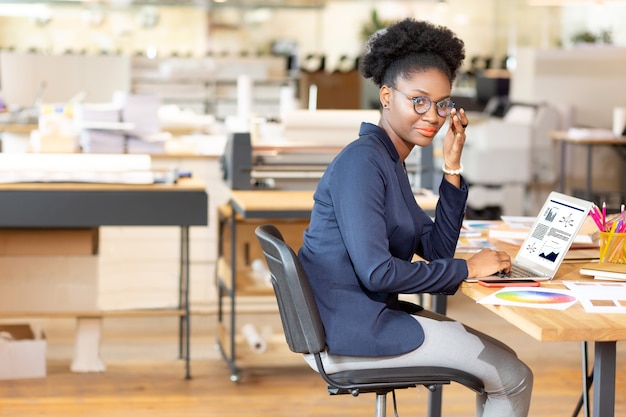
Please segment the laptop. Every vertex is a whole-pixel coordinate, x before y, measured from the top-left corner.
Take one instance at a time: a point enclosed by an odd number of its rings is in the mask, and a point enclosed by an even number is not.
[[[556,192],[551,192],[540,211],[526,238],[512,261],[512,271],[508,276],[499,274],[486,277],[472,279],[467,281],[475,282],[480,279],[522,280],[527,279],[538,281],[545,281],[550,280],[554,277],[564,258],[585,220],[592,206],[591,202]]]

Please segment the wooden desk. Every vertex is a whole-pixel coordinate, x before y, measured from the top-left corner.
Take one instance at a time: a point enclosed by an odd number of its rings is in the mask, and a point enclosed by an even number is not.
[[[208,224],[208,199],[205,187],[201,182],[192,180],[183,180],[174,185],[157,184],[141,185],[106,184],[29,183],[7,184],[0,184],[0,228],[77,228],[107,226],[180,226],[181,231],[180,248],[179,309],[182,310],[179,333],[180,356],[186,360],[186,379],[190,378],[189,279],[189,226],[204,226]]]
[[[620,314],[609,314],[587,313],[579,302],[572,306],[565,310],[539,309],[509,306],[502,306],[482,304],[487,308],[539,341],[566,341],[587,342],[593,341],[595,346],[595,359],[593,371],[594,387],[593,416],[598,417],[608,417],[614,415],[615,398],[616,344],[618,340],[626,340],[626,315]],[[556,276],[549,288],[565,288],[559,281],[566,280],[573,280],[582,281],[586,279],[577,272],[581,264],[573,263],[563,263]],[[498,290],[487,288],[475,283],[463,283],[460,288],[463,293],[476,301]]]
[[[240,367],[238,363],[244,355],[239,352],[236,340],[236,298],[244,296],[270,296],[274,293],[270,286],[261,284],[250,278],[251,258],[262,257],[262,255],[250,255],[258,244],[252,230],[262,222],[275,222],[284,235],[287,224],[277,222],[290,221],[289,235],[301,235],[308,222],[313,205],[313,191],[245,190],[247,191],[232,191],[229,203],[218,212],[218,267],[217,274],[218,302],[218,330],[217,343],[223,358],[231,369],[230,381],[239,382]],[[238,229],[244,229],[245,236],[238,236]],[[225,298],[230,300],[227,313]],[[229,320],[224,316],[230,314]],[[292,237],[290,244],[294,244]]]
[[[8,124],[4,123],[0,123],[0,133],[5,132],[9,133],[18,134],[30,135],[31,131],[38,129],[38,124],[34,123],[12,123]]]
[[[309,217],[313,204],[313,199],[314,191],[310,190],[297,191],[261,190],[253,191],[232,191],[231,204],[243,217],[260,218],[276,218],[291,217],[296,218],[300,216]],[[416,201],[424,211],[434,211],[438,200],[438,195],[416,195]]]
[[[313,205],[313,191],[287,191],[269,190],[259,191],[232,191],[231,199],[230,203],[234,210],[245,218],[309,218]]]
[[[560,143],[561,150],[560,159],[560,168],[559,191],[565,192],[566,160],[566,150],[568,145],[582,145],[586,146],[587,150],[586,173],[585,199],[592,200],[592,178],[593,174],[592,167],[592,159],[593,147],[601,145],[614,147],[621,154],[622,158],[626,159],[626,136],[619,138],[596,138],[592,137],[586,138],[576,138],[569,135],[567,131],[555,131],[550,133],[551,139]],[[626,164],[622,164],[622,196],[626,196],[626,184],[623,179],[626,178]]]

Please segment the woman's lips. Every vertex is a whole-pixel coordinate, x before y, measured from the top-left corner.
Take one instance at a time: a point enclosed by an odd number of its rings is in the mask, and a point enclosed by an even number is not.
[[[425,127],[421,127],[416,129],[420,134],[427,137],[431,137],[435,135],[436,131],[436,129],[434,128]]]

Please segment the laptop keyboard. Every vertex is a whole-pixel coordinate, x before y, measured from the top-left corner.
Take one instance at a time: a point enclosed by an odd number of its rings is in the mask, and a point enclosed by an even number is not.
[[[514,264],[512,267],[510,272],[508,273],[501,272],[496,274],[498,277],[507,278],[515,278],[536,277],[537,273]]]

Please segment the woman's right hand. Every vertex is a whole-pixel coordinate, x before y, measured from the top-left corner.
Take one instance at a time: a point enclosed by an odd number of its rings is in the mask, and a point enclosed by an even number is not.
[[[506,273],[510,272],[511,266],[511,258],[506,252],[489,249],[484,249],[467,259],[468,279],[489,276],[501,271]]]

